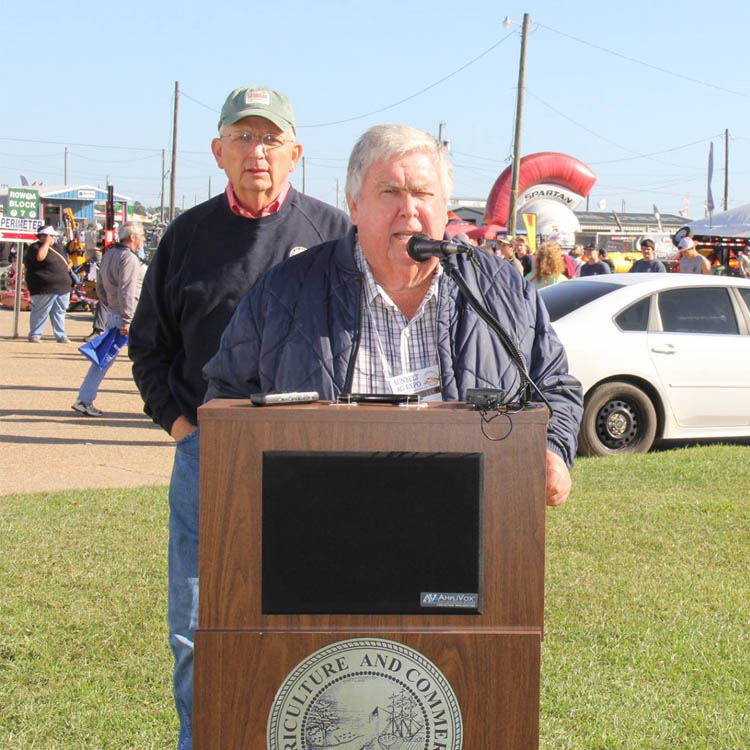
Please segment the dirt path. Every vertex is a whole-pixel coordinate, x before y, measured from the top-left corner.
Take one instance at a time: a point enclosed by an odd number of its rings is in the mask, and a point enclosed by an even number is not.
[[[55,340],[48,322],[41,344],[28,343],[29,313],[20,313],[18,339],[13,339],[13,312],[0,307],[0,443],[2,454],[0,465],[0,494],[84,488],[127,487],[168,483],[173,455],[173,441],[142,412],[142,402],[132,379],[129,359],[123,351],[103,381],[95,404],[106,413],[100,418],[80,416],[70,408],[88,368],[88,361],[76,350],[91,331],[91,313],[68,313],[65,326],[72,343],[59,345]]]

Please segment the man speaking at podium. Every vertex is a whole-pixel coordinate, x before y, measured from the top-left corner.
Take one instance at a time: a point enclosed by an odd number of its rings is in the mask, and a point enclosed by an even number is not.
[[[466,305],[454,280],[444,273],[437,256],[418,262],[407,253],[408,240],[420,233],[439,241],[444,237],[453,172],[444,146],[431,135],[407,126],[387,125],[370,128],[358,141],[349,160],[346,187],[347,200],[354,228],[343,238],[316,246],[268,271],[239,305],[223,335],[219,350],[203,369],[209,382],[206,398],[246,398],[257,392],[317,391],[322,398],[333,399],[341,393],[395,393],[416,391],[440,400],[464,400],[468,388],[497,388],[510,395],[519,389],[519,372],[496,333]],[[552,408],[546,454],[546,504],[562,505],[570,493],[570,473],[582,410],[582,386],[568,373],[566,355],[534,290],[503,258],[477,252],[470,261],[463,254],[452,259],[471,289],[510,336],[522,356],[530,376]]]

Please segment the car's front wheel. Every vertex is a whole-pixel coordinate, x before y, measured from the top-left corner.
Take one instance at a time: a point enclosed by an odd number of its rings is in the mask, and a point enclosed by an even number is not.
[[[652,402],[644,391],[629,383],[616,381],[606,383],[598,387],[588,396],[584,408],[584,413],[579,435],[579,452],[585,456],[600,456],[621,453],[644,453],[649,450],[656,436],[657,422],[656,411]]]

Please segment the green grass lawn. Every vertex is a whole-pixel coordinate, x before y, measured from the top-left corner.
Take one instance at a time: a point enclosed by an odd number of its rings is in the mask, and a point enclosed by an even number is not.
[[[545,748],[624,748],[737,749],[750,747],[750,647],[748,643],[750,616],[749,554],[750,550],[750,455],[747,447],[710,446],[633,456],[580,460],[575,467],[575,494],[565,507],[547,513],[546,637],[543,650],[542,685],[542,735]]]
[[[546,633],[543,651],[541,728],[542,748],[750,748],[750,658],[749,507],[750,469],[747,446],[709,446],[627,457],[578,460],[574,473],[575,492],[566,506],[548,511]],[[166,643],[165,600],[167,500],[164,488],[0,496],[0,748],[174,748],[177,728],[170,696],[171,656]]]

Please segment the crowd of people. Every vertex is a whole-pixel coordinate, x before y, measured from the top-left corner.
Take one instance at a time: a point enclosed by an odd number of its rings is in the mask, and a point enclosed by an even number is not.
[[[615,265],[606,250],[593,244],[575,246],[566,252],[558,242],[552,240],[542,241],[535,253],[530,251],[526,237],[522,235],[515,237],[498,235],[494,243],[479,240],[476,244],[482,249],[503,258],[538,289],[574,278],[617,273]],[[680,273],[703,274],[712,274],[712,265],[690,237],[683,237],[677,244]],[[664,263],[656,258],[655,242],[646,237],[640,242],[638,250],[641,257],[632,262],[629,273],[667,273],[667,268]],[[750,278],[750,254],[745,249],[736,252],[739,275]],[[455,238],[463,242],[473,242],[465,233],[459,233]]]

